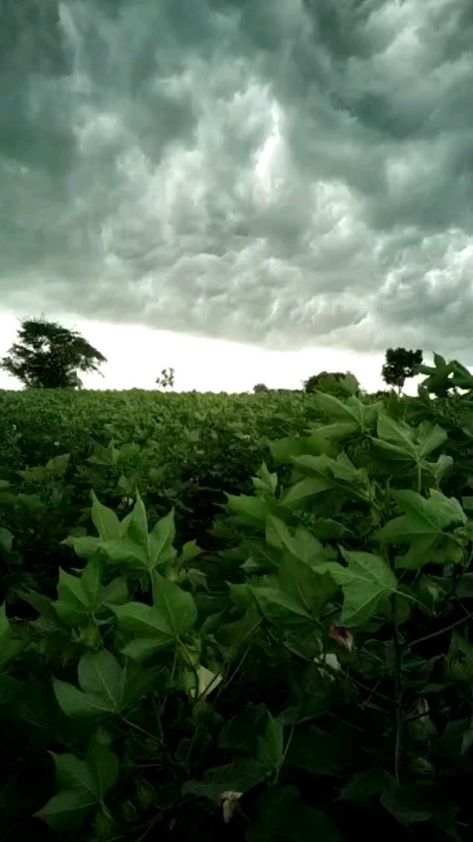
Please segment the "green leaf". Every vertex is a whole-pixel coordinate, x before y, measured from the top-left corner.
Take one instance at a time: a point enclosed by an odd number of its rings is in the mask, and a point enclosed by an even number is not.
[[[421,822],[425,822],[431,819],[433,811],[433,788],[431,782],[421,783],[415,783],[398,786],[391,778],[385,786],[380,799],[383,806],[398,820],[401,825],[409,825]]]
[[[12,629],[6,615],[5,602],[0,607],[0,666],[7,663],[19,652],[22,647],[21,641],[13,639]]]
[[[269,515],[266,522],[266,539],[267,543],[276,548],[285,548],[296,558],[309,563],[315,564],[319,561],[324,559],[323,550],[323,546],[317,538],[310,532],[302,526],[297,527],[294,536],[284,522],[279,518]]]
[[[318,616],[323,606],[332,599],[338,590],[338,586],[327,570],[327,565],[313,566],[297,558],[283,558],[280,563],[278,577],[283,591],[300,606],[304,613],[311,616]]]
[[[297,787],[291,786],[273,787],[264,793],[259,802],[259,812],[257,820],[251,824],[246,836],[248,842],[341,842],[342,836],[330,818],[321,811],[307,806],[302,803]]]
[[[113,511],[102,504],[98,499],[92,490],[92,504],[91,515],[92,521],[101,539],[112,539],[120,537],[121,532],[119,519]]]
[[[98,803],[94,795],[85,789],[73,789],[69,790],[63,790],[51,798],[44,807],[34,815],[41,819],[56,832],[77,831],[81,828],[85,820],[92,810]]]
[[[150,569],[153,570],[157,565],[164,564],[170,559],[170,552],[175,536],[174,509],[169,514],[157,522],[149,537],[149,547]]]
[[[150,571],[148,546],[143,546],[126,537],[122,537],[117,539],[112,539],[105,541],[100,541],[97,548],[100,558],[112,566],[119,567],[125,567],[125,570],[144,571]]]
[[[148,527],[146,511],[144,504],[139,492],[137,492],[135,505],[132,511],[127,530],[127,536],[135,543],[143,547],[147,548],[148,540]]]
[[[72,547],[74,551],[80,558],[89,559],[95,555],[101,545],[101,539],[93,536],[70,536],[62,542],[64,545]]]
[[[0,527],[0,550],[6,553],[11,551],[14,537],[12,533],[7,529],[3,527]]]
[[[389,597],[398,592],[396,577],[384,559],[376,555],[363,552],[350,552],[342,549],[342,554],[347,562],[348,568],[336,563],[327,564],[327,570],[333,578],[342,588],[344,599],[343,610],[340,619],[340,625],[348,627],[363,627],[377,613]]]
[[[194,625],[197,618],[197,609],[192,595],[181,588],[173,582],[155,573],[153,592],[154,602],[151,607],[142,603],[132,602],[113,609],[118,621],[119,627],[126,633],[140,639],[130,641],[124,651],[129,657],[138,658],[144,657],[159,649],[172,644],[182,635],[188,632]]]
[[[104,649],[97,652],[88,652],[81,656],[78,667],[78,677],[81,690],[71,684],[55,679],[53,683],[54,691],[59,705],[65,714],[71,718],[80,717],[100,717],[118,713],[123,707],[126,677],[126,669],[122,668],[112,654]]]
[[[268,512],[269,512],[267,503],[262,497],[251,497],[247,495],[227,495],[227,507],[229,511],[251,525],[264,525]]]
[[[103,799],[106,794],[114,785],[118,777],[118,757],[106,747],[94,745],[89,751],[85,760],[81,760],[73,754],[52,755],[56,768],[56,785],[59,790],[42,809],[35,814],[44,821],[54,830],[60,832],[73,832],[79,830],[90,813]]]
[[[288,464],[292,462],[292,457],[308,453],[315,455],[326,453],[332,454],[334,447],[327,436],[322,436],[319,431],[320,427],[309,436],[287,437],[270,442],[270,449],[274,460],[276,464]],[[356,428],[356,425],[352,424],[349,432],[353,432]]]
[[[246,752],[250,754],[255,754],[258,744],[258,740],[264,732],[265,726],[269,721],[269,713],[263,704],[249,706],[231,718],[223,727],[220,733],[218,745],[222,749],[228,749]]]
[[[95,652],[88,652],[81,656],[78,667],[78,676],[81,689],[87,693],[95,693],[107,700],[113,709],[119,710],[122,703],[126,671],[122,669],[114,656],[105,649]]]
[[[259,760],[252,758],[238,758],[232,764],[207,770],[202,781],[187,781],[182,788],[184,793],[208,798],[220,804],[220,798],[223,792],[230,791],[245,793],[267,780],[268,773],[267,769]]]
[[[198,546],[196,541],[192,540],[187,542],[183,545],[180,557],[180,564],[186,565],[192,560],[202,554],[202,549]]]
[[[93,615],[99,615],[111,605],[123,603],[127,598],[127,589],[126,580],[118,577],[103,588],[101,581],[102,573],[99,559],[95,556],[90,559],[80,578],[60,569],[58,587],[58,599],[51,605],[61,621],[68,625],[80,625],[88,623]]]
[[[367,771],[355,774],[353,778],[341,790],[339,796],[341,800],[360,801],[369,799],[380,794],[385,784],[385,772],[381,769],[371,769]]]
[[[410,543],[410,551],[398,559],[397,566],[419,568],[430,562],[441,563],[459,563],[463,557],[463,541],[461,537],[450,533],[452,529],[465,525],[467,518],[456,498],[447,498],[439,491],[431,489],[429,498],[425,498],[416,492],[407,490],[394,492],[394,496],[405,514],[390,521],[378,532],[378,539],[384,543],[393,544]]]
[[[320,476],[318,477],[309,477],[302,480],[291,486],[283,496],[280,501],[281,505],[287,508],[294,509],[305,506],[308,500],[333,488],[334,484],[333,479]]]
[[[249,586],[249,589],[255,598],[261,613],[265,619],[277,626],[296,625],[300,625],[302,620],[310,620],[310,615],[306,608],[297,600],[287,593],[276,580],[271,580],[267,583]]]
[[[266,724],[264,734],[258,738],[258,746],[257,751],[258,759],[270,770],[275,770],[279,768],[282,762],[284,754],[284,729],[280,720],[273,718],[269,712],[267,712]]]

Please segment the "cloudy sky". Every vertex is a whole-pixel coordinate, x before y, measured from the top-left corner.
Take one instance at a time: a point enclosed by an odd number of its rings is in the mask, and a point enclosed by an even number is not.
[[[435,350],[473,365],[471,330],[473,318],[473,2],[467,0],[0,0],[0,353],[14,338],[17,317],[44,315],[78,327],[110,360],[102,386],[151,386],[161,367],[174,365],[180,388],[247,389],[260,379],[271,385],[299,385],[302,378],[323,368],[352,369],[368,387],[376,384],[384,349],[392,344]],[[0,385],[14,383],[0,374]]]

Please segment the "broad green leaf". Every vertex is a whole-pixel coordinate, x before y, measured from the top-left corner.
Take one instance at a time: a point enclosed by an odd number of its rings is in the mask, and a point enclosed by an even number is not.
[[[310,615],[306,608],[283,589],[276,580],[267,584],[251,585],[249,589],[254,596],[263,617],[277,626],[300,625],[302,619],[309,620]]]
[[[197,618],[197,609],[192,595],[181,588],[176,584],[157,573],[153,574],[153,589],[154,607],[164,618],[174,637],[184,634],[192,628]]]
[[[273,718],[268,711],[267,715],[265,729],[263,735],[258,738],[257,757],[270,770],[274,770],[278,769],[282,762],[284,754],[284,729],[280,720]]]
[[[343,837],[330,818],[321,811],[305,805],[301,800],[298,789],[293,786],[276,787],[269,788],[263,795],[259,802],[259,811],[258,818],[252,822],[246,835],[247,842],[342,842]]]
[[[467,519],[456,498],[447,498],[439,491],[431,489],[429,498],[425,498],[413,491],[396,491],[394,495],[405,514],[388,522],[378,533],[378,539],[384,543],[393,544],[410,543],[410,550],[397,561],[397,566],[419,568],[430,562],[439,563],[459,563],[463,557],[463,541],[460,535],[452,534],[452,530],[465,524]]]
[[[269,443],[270,449],[274,460],[276,464],[290,464],[293,457],[307,453],[309,454],[318,455],[323,453],[332,454],[334,450],[334,446],[330,441],[329,436],[324,436],[318,431],[323,428],[317,428],[310,436],[286,437]],[[349,433],[353,432],[356,428],[356,424],[351,424]]]
[[[447,432],[437,425],[430,424],[429,422],[423,422],[417,429],[418,451],[419,458],[424,459],[429,455],[437,450],[447,441],[448,437]]]
[[[60,568],[58,587],[58,598],[52,605],[59,619],[67,625],[79,625],[88,623],[93,615],[100,615],[111,604],[119,604],[127,600],[127,587],[125,579],[117,578],[103,588],[101,581],[101,565],[95,555],[89,561],[86,567],[80,576],[74,576]]]
[[[315,564],[324,558],[323,554],[324,550],[323,546],[314,535],[302,526],[298,526],[293,536],[287,525],[279,518],[271,515],[267,517],[266,526],[266,542],[274,547],[287,549],[295,558]]]
[[[192,540],[185,543],[182,548],[180,556],[180,564],[186,565],[190,561],[202,554],[202,549],[198,546],[196,541]]]
[[[56,769],[56,785],[59,791],[44,807],[35,814],[57,832],[71,832],[78,831],[91,811],[102,802],[105,795],[115,784],[118,777],[118,757],[106,747],[94,745],[88,752],[85,760],[81,760],[73,754],[52,754]]]
[[[93,556],[81,576],[75,576],[61,569],[59,571],[59,579],[57,588],[58,598],[52,605],[57,615],[62,622],[73,625],[87,622],[98,608],[101,588],[101,568],[97,559]]]
[[[267,502],[260,497],[252,497],[245,495],[227,495],[227,510],[240,517],[245,522],[256,525],[264,525],[267,515],[269,511]]]
[[[321,477],[309,477],[298,482],[295,485],[291,486],[281,499],[281,505],[287,508],[294,509],[304,506],[308,500],[329,490],[333,489],[334,483],[332,479],[320,476]]]
[[[86,789],[70,789],[61,791],[50,799],[44,807],[34,815],[43,820],[53,830],[57,832],[71,832],[78,831],[84,823],[87,817],[98,802],[97,798]]]
[[[80,689],[69,683],[55,679],[53,683],[54,690],[58,703],[65,714],[70,717],[101,717],[119,712],[123,706],[126,680],[126,668],[121,668],[113,655],[105,649],[98,652],[87,652],[81,657],[78,667],[78,676]]]
[[[139,492],[137,492],[135,504],[128,522],[127,532],[127,536],[132,543],[137,545],[143,549],[146,558],[149,556],[148,549],[148,527],[146,511],[144,504]]]
[[[267,767],[255,758],[238,758],[232,764],[207,770],[202,781],[187,781],[182,788],[184,793],[208,798],[220,805],[221,796],[223,792],[228,791],[245,793],[267,780],[268,774]]]
[[[447,439],[447,433],[440,427],[424,421],[418,428],[414,428],[383,413],[379,416],[377,428],[378,439],[374,439],[374,446],[386,460],[422,465],[423,469],[430,468],[430,463],[425,462],[426,457],[443,445]]]
[[[445,673],[448,680],[463,683],[473,686],[473,646],[466,637],[458,631],[454,629],[451,639],[445,667]]]
[[[359,801],[363,801],[379,795],[385,784],[385,772],[381,769],[371,769],[367,771],[355,774],[353,778],[341,789],[339,796],[342,800]]]
[[[153,591],[154,603],[151,607],[142,603],[133,602],[114,608],[119,627],[127,634],[136,638],[129,642],[124,650],[125,654],[138,660],[147,656],[154,651],[174,643],[180,636],[185,634],[193,627],[197,617],[197,610],[193,597],[173,582],[155,573]]]
[[[81,656],[78,667],[78,676],[80,687],[84,692],[97,694],[107,700],[112,709],[119,710],[122,704],[124,692],[124,685],[126,677],[126,670],[121,667],[114,656],[105,649],[95,652],[88,652]]]
[[[220,749],[229,749],[247,753],[253,755],[256,753],[259,738],[264,734],[266,726],[269,721],[269,714],[266,708],[263,704],[253,704],[246,707],[227,721],[220,732],[218,744]]]
[[[9,530],[3,527],[0,527],[0,549],[4,552],[10,552],[12,548],[14,536]]]
[[[65,715],[71,718],[100,718],[108,716],[115,713],[115,709],[110,704],[103,696],[94,694],[85,693],[70,683],[57,679],[53,679],[53,688],[58,704]]]
[[[337,563],[331,563],[326,566],[332,577],[340,586],[343,592],[344,598],[343,610],[340,619],[340,625],[348,627],[362,627],[374,616],[390,596],[397,592],[397,578],[384,559],[376,555],[363,552],[351,552],[343,550],[343,555],[349,566],[345,567]]]
[[[87,750],[86,761],[89,769],[91,773],[94,784],[95,793],[102,799],[118,780],[119,772],[119,761],[117,755],[106,746],[101,745],[94,741]]]
[[[172,546],[176,534],[174,520],[174,509],[169,514],[157,522],[149,536],[149,550],[150,570],[161,564],[165,564],[169,559]]]
[[[401,421],[399,421],[384,413],[379,415],[377,425],[377,434],[379,439],[389,442],[394,446],[400,455],[404,454],[406,458],[415,459],[416,452],[415,443],[415,432],[413,428]]]
[[[332,395],[322,392],[315,391],[314,403],[318,410],[329,418],[336,419],[341,421],[358,423],[360,419],[360,413],[356,404],[359,404],[356,398],[343,401]],[[356,401],[355,406],[351,401]]]
[[[399,786],[395,783],[394,779],[389,779],[383,790],[380,800],[382,805],[404,826],[427,821],[432,817],[434,806],[432,786],[431,782],[419,783],[415,782]]]
[[[94,492],[91,493],[92,499],[91,517],[95,527],[101,539],[109,540],[120,537],[120,521],[114,512],[105,506],[99,501]]]
[[[9,661],[21,650],[22,646],[21,641],[14,639],[9,621],[6,615],[5,604],[4,602],[0,607],[0,666],[5,664]]]
[[[353,537],[353,533],[347,526],[340,522],[327,517],[321,517],[314,520],[312,528],[313,532],[320,540],[337,540]]]
[[[89,559],[95,555],[101,545],[101,538],[90,536],[70,536],[63,541],[63,544],[72,547],[74,551],[80,558]]]
[[[331,450],[327,447],[325,451],[328,455],[333,455],[333,451],[337,449],[335,443],[343,439],[348,438],[358,431],[359,427],[356,421],[339,421],[329,424],[324,424],[317,428],[320,436],[325,440],[333,442]]]
[[[101,561],[113,567],[124,567],[126,571],[149,571],[149,562],[147,548],[136,543],[125,537],[106,540],[96,539],[92,539],[97,541],[95,551]],[[86,541],[85,537],[77,540],[82,541]]]
[[[278,577],[283,591],[300,606],[302,611],[311,616],[318,616],[322,607],[333,598],[339,587],[328,572],[325,564],[314,567],[300,559],[288,557],[281,559]]]

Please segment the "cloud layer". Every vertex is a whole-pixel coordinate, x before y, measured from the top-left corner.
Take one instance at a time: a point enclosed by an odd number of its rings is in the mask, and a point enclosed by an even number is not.
[[[470,0],[166,0],[2,0],[0,43],[0,304],[21,314],[44,310],[76,312],[79,316],[253,343],[281,350],[319,344],[376,352],[394,342],[461,354],[465,363],[473,363],[473,352],[468,349],[472,316],[473,222],[473,7]]]

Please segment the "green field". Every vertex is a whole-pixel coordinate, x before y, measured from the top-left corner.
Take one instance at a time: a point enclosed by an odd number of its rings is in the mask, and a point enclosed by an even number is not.
[[[352,381],[312,394],[213,395],[30,390],[0,393],[0,556],[3,609],[0,620],[0,838],[87,840],[246,840],[250,842],[415,840],[468,840],[472,815],[468,781],[473,768],[473,647],[470,637],[473,597],[471,497],[473,478],[473,391],[462,368],[448,370],[439,362],[417,397],[362,395]]]

